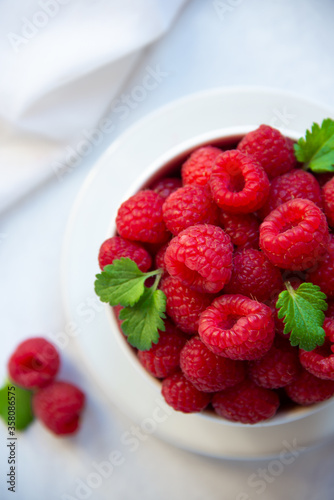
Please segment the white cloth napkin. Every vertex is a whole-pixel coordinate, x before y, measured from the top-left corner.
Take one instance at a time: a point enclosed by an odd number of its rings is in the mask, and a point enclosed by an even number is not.
[[[53,174],[61,177],[63,168],[70,168],[89,152],[89,148],[100,141],[103,134],[111,131],[112,125],[109,121],[101,120],[136,64],[143,48],[150,44],[167,31],[179,10],[186,0],[15,0],[2,0],[0,6],[0,211],[11,205],[14,201]],[[135,90],[138,101],[142,98],[146,88],[153,87],[163,74],[162,70],[158,67],[148,67],[143,87]]]

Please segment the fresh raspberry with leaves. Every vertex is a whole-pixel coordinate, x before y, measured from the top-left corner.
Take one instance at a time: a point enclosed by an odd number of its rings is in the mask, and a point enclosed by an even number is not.
[[[275,415],[279,406],[279,397],[274,391],[260,387],[250,380],[245,380],[236,386],[217,393],[213,396],[212,403],[214,409],[216,413],[226,419],[247,424],[254,424],[269,419]]]
[[[32,401],[33,411],[36,417],[50,430],[55,434],[62,435],[73,434],[78,430],[80,422],[80,416],[85,403],[85,395],[81,390],[72,384],[60,381],[56,381],[34,393]]]
[[[213,163],[218,155],[222,154],[222,150],[216,147],[212,146],[205,146],[195,150],[190,156],[183,164],[181,168],[181,172],[182,180],[184,185],[190,184],[194,184],[203,186],[207,184],[210,177]]]
[[[34,337],[26,340],[19,344],[10,358],[8,362],[8,371],[10,379],[18,385],[27,389],[35,389],[43,387],[52,382],[58,372],[60,364],[60,360],[59,355],[55,347],[48,341],[41,337]]]
[[[288,138],[281,134],[278,130],[263,124],[255,130],[248,133],[240,142],[237,147],[240,152],[252,156],[255,160],[261,164],[270,179],[288,172],[297,166],[297,162],[294,153],[293,142]]]
[[[302,366],[308,371],[318,378],[330,380],[334,380],[334,319],[330,318],[326,318],[323,324],[323,328],[325,332],[326,337],[323,345],[317,347],[311,351],[306,351],[301,349],[299,355]]]
[[[296,169],[277,177],[272,180],[270,187],[269,195],[267,200],[263,207],[259,211],[259,215],[263,219],[276,208],[286,202],[295,198],[301,198],[311,200],[321,209],[323,208],[323,204],[321,196],[321,190],[319,184],[313,175],[301,169]]]
[[[187,286],[200,293],[216,293],[223,289],[224,285],[228,282],[231,276],[233,246],[229,236],[220,228],[216,226],[207,224],[200,224],[195,226],[191,226],[182,231],[179,235],[172,239],[165,253],[165,264],[170,275],[177,278]]]
[[[123,238],[119,236],[113,236],[103,242],[100,248],[98,258],[100,269],[103,270],[106,265],[112,264],[115,259],[119,259],[122,257],[128,257],[136,263],[141,271],[146,272],[151,267],[152,261],[151,256],[144,247],[139,244]]]
[[[324,211],[328,221],[329,227],[330,225],[333,229],[334,227],[334,178],[333,178],[327,182],[323,187],[322,190],[322,194],[324,206]]]
[[[312,201],[303,199],[296,198],[281,205],[271,212],[260,227],[260,246],[271,262],[275,265],[284,269],[299,270],[304,270],[311,267],[319,260],[323,258],[329,240],[329,236],[327,222],[323,213]]]
[[[233,269],[231,278],[228,284],[224,287],[224,292],[230,294],[240,294],[252,298],[261,302],[271,299],[275,293],[282,290],[283,286],[283,280],[279,269],[272,264],[263,252],[253,249],[246,249],[234,255],[233,262]]]
[[[311,282],[316,285],[320,287],[321,291],[326,294],[328,299],[334,298],[334,236],[330,234],[330,239],[327,247],[322,259],[317,262],[314,266],[314,268],[309,271],[306,276],[306,280]]]
[[[190,226],[198,224],[216,224],[218,220],[218,206],[213,202],[210,191],[207,187],[196,185],[187,185],[180,188],[170,195],[163,205],[163,217],[167,228],[173,235],[177,235],[183,230]]]
[[[296,403],[300,405],[309,405],[323,401],[328,399],[334,395],[334,381],[321,379],[313,375],[304,369],[297,379],[293,382],[285,387],[284,389],[289,398]]]
[[[161,196],[162,198],[167,199],[170,195],[171,194],[182,186],[182,181],[180,178],[176,177],[167,177],[161,179],[157,181],[151,186],[151,190],[155,192]]]
[[[166,312],[183,332],[190,334],[196,334],[198,330],[198,325],[200,314],[209,306],[212,301],[212,295],[199,293],[191,289],[182,283],[176,278],[168,277],[162,280],[161,289],[166,294]]]
[[[259,386],[269,389],[277,389],[283,387],[297,379],[301,370],[298,354],[298,349],[291,346],[288,340],[276,337],[274,343],[269,351],[261,359],[249,362],[248,373],[249,378],[255,382]]]
[[[180,365],[180,353],[186,342],[187,338],[180,329],[179,329],[169,321],[165,320],[165,332],[159,331],[159,339],[157,343],[152,345],[151,349],[144,351],[138,351],[138,358],[143,367],[155,377],[160,378],[165,378],[178,370]]]
[[[185,413],[190,413],[199,412],[205,409],[211,401],[212,395],[198,390],[181,372],[178,372],[165,378],[162,383],[162,394],[168,404],[176,410]]]
[[[239,250],[251,248],[259,249],[259,228],[260,224],[258,218],[253,214],[231,214],[220,210],[219,219],[220,225],[230,237],[232,242]]]
[[[189,381],[199,390],[205,392],[217,392],[237,384],[245,378],[245,367],[244,363],[240,361],[236,361],[216,355],[206,347],[199,337],[192,337],[181,350],[180,361],[181,370]]]
[[[208,308],[201,314],[199,322],[199,334],[202,340],[213,353],[236,360],[251,360],[258,359],[266,354],[269,350],[273,342],[274,336],[274,322],[271,309],[265,305],[242,295],[226,295],[216,298]]]
[[[124,202],[123,202],[118,211],[116,219],[116,225],[118,233],[124,238],[141,242],[154,243],[163,243],[168,240],[169,234],[163,220],[162,207],[164,200],[159,194],[151,190],[144,190],[137,193]]]
[[[269,193],[269,180],[264,170],[256,160],[236,150],[229,150],[218,156],[215,161],[210,178],[209,183],[213,199],[224,212],[240,214],[253,212],[259,209],[266,201]]]

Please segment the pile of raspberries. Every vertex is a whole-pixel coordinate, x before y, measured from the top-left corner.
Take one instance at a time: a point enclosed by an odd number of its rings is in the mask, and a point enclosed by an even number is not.
[[[294,404],[309,405],[334,396],[334,300],[334,240],[329,228],[334,226],[334,180],[331,175],[307,173],[296,160],[292,140],[270,126],[262,125],[243,137],[233,149],[225,150],[209,145],[196,149],[179,168],[131,197],[120,206],[116,219],[117,235],[106,240],[100,248],[99,261],[101,269],[121,257],[131,257],[143,272],[162,267],[164,274],[159,286],[167,298],[165,331],[160,333],[159,341],[149,351],[138,351],[138,359],[146,370],[162,381],[162,395],[175,410],[187,413],[209,410],[229,420],[252,424],[274,417],[278,409]],[[309,352],[291,346],[288,334],[283,335],[284,323],[278,318],[275,306],[279,293],[285,289],[285,280],[296,288],[305,281],[318,285],[327,296],[328,308],[324,325],[326,340],[323,346]]]

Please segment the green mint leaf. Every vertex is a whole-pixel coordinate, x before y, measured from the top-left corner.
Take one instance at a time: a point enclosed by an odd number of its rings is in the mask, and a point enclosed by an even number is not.
[[[123,258],[114,260],[113,264],[105,266],[101,274],[96,275],[95,287],[95,291],[102,302],[106,302],[113,306],[117,305],[128,306],[133,306],[140,298],[144,292],[145,287],[144,283],[147,278],[160,273],[160,270],[153,271],[148,273],[144,273],[140,271],[136,263],[129,258]]]
[[[17,386],[10,381],[6,381],[4,385],[0,389],[0,415],[8,428],[8,437],[15,437],[15,430],[24,430],[33,421],[34,417],[32,411],[32,405],[31,401],[32,397],[32,392]]]
[[[297,346],[306,351],[310,351],[323,344],[325,339],[325,330],[322,328],[325,317],[323,311],[327,310],[326,295],[320,291],[319,287],[310,283],[302,283],[297,290],[293,289],[290,283],[286,283],[287,290],[280,293],[276,306],[279,310],[278,317],[283,319],[285,324],[284,335],[291,332],[290,339],[291,346]]]
[[[329,118],[324,120],[320,127],[317,123],[313,123],[311,131],[307,130],[305,138],[300,138],[297,144],[294,145],[295,154],[298,161],[305,164],[305,169],[309,169],[317,173],[330,172],[334,172],[334,120]]]
[[[146,288],[140,300],[132,307],[127,307],[121,310],[119,317],[123,321],[122,325],[122,329],[130,344],[140,350],[149,350],[153,343],[157,343],[159,339],[159,334],[158,330],[165,331],[165,327],[164,323],[166,304],[166,295],[160,290],[156,290],[154,286],[150,288]]]

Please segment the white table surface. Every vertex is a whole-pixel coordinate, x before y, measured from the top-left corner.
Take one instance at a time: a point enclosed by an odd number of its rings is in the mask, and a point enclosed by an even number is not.
[[[115,137],[137,120],[161,105],[191,92],[220,86],[243,85],[262,85],[289,90],[334,107],[333,29],[334,3],[330,0],[306,0],[266,2],[258,0],[228,0],[220,2],[226,13],[219,16],[212,1],[193,0],[186,6],[171,31],[145,54],[124,90],[127,95],[144,80],[147,66],[158,66],[167,74],[156,88],[149,92],[143,102],[136,102],[123,119],[113,114],[117,127],[83,162],[60,181],[56,177],[18,203],[0,218],[0,255],[2,339],[0,355],[0,375],[5,376],[6,360],[19,341],[33,335],[47,335],[63,331],[67,321],[63,309],[60,285],[60,265],[63,235],[73,202],[85,178],[97,159]],[[62,377],[80,385],[87,394],[87,405],[80,432],[75,438],[57,439],[36,422],[18,439],[17,493],[9,493],[5,484],[7,471],[6,428],[0,424],[0,498],[24,500],[71,500],[80,498],[129,500],[140,498],[147,500],[184,499],[279,500],[286,497],[301,500],[330,500],[333,496],[334,443],[329,443],[317,449],[297,456],[291,464],[279,467],[271,460],[259,462],[218,461],[181,451],[157,440],[153,435],[138,438],[136,451],[122,445],[120,438],[124,432],[132,432],[133,423],[105,398],[86,372],[84,364],[73,344],[62,350]],[[77,485],[89,482],[95,470],[94,464],[104,462],[115,449],[122,453],[123,461],[98,487],[78,490]]]

